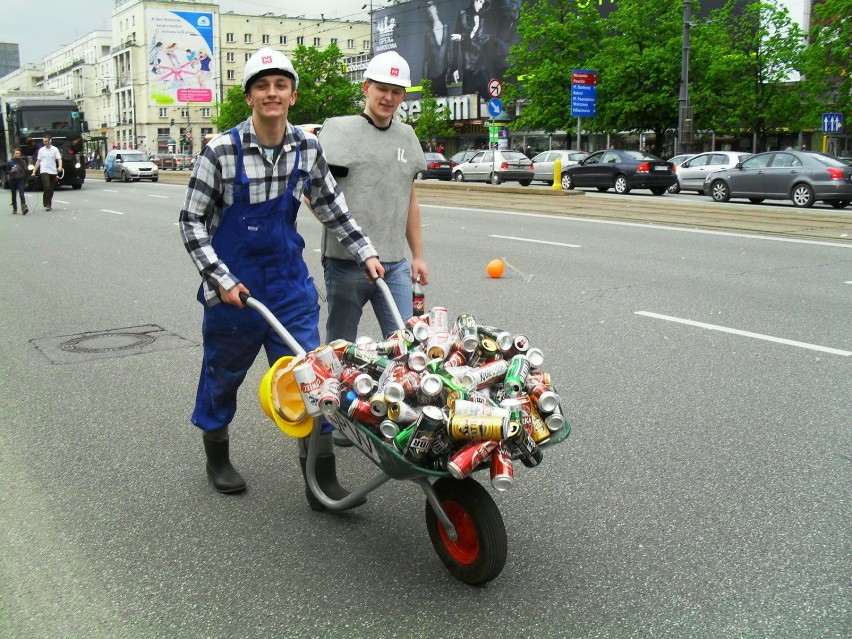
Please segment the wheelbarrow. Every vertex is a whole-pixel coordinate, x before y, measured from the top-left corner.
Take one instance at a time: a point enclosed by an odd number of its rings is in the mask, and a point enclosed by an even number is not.
[[[306,419],[305,415],[293,416],[292,430],[281,429],[294,436],[303,437],[310,433],[307,450],[306,483],[316,498],[329,510],[344,510],[392,479],[410,481],[419,487],[426,497],[425,510],[426,527],[435,552],[452,575],[463,582],[472,585],[483,585],[498,577],[505,565],[508,549],[506,529],[500,511],[488,491],[470,475],[459,480],[447,471],[428,468],[410,462],[394,447],[389,445],[365,426],[339,411],[324,416],[379,468],[380,473],[342,499],[332,499],[323,492],[317,482],[315,471],[322,416]],[[260,313],[294,353],[293,364],[304,358],[306,353],[266,306],[244,293],[241,298],[245,304]],[[398,327],[402,328],[406,325],[398,312],[386,283],[380,279],[375,282],[392,310]],[[561,442],[571,433],[567,420],[564,427],[539,447],[544,448]]]

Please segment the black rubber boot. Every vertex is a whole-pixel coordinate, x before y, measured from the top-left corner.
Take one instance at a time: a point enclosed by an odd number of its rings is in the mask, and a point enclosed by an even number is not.
[[[315,472],[317,482],[323,493],[331,499],[340,500],[348,496],[349,492],[339,485],[336,475],[336,461],[334,455],[325,455],[316,457]],[[306,498],[311,509],[315,511],[322,511],[327,509],[313,494],[307,484],[306,473],[307,458],[300,457],[300,463],[306,486]],[[366,497],[362,499],[344,510],[352,509],[367,502]]]
[[[243,492],[246,488],[246,483],[244,479],[231,464],[229,457],[229,441],[209,439],[205,435],[204,444],[207,460],[206,469],[209,478],[218,492],[225,494],[233,494]]]

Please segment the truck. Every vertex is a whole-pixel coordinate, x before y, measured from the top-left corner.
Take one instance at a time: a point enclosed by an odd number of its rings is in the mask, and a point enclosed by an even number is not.
[[[0,176],[0,184],[5,188],[10,188],[6,171],[6,164],[16,149],[20,150],[30,170],[34,167],[39,149],[43,146],[43,136],[51,137],[51,142],[61,153],[63,170],[56,186],[67,185],[80,190],[85,180],[86,172],[83,134],[88,132],[88,126],[76,102],[48,91],[28,92],[11,92],[0,97]],[[27,189],[41,189],[41,179],[37,176],[29,176]]]

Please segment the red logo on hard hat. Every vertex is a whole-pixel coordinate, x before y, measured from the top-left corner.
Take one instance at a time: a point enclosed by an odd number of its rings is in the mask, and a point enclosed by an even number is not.
[[[391,67],[390,72],[391,77],[395,77],[399,76],[400,71],[399,68],[395,67]]]
[[[272,56],[262,56],[261,61],[264,64],[271,64],[272,62]]]

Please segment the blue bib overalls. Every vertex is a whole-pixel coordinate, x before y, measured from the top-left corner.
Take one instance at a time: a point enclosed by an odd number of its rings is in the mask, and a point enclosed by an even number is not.
[[[299,147],[285,193],[274,199],[252,204],[249,199],[249,181],[243,170],[243,151],[239,133],[234,128],[230,131],[237,151],[232,205],[223,210],[222,222],[210,241],[217,255],[256,298],[270,309],[293,337],[307,352],[320,344],[318,329],[319,314],[318,295],[302,255],[304,240],[297,232],[295,222],[301,200],[293,194],[299,178]],[[263,345],[270,365],[281,357],[293,354],[260,314],[249,308],[238,308],[230,304],[220,303],[210,307],[205,306],[202,330],[204,347],[203,359],[192,423],[207,432],[228,426],[236,411],[237,391]],[[204,303],[203,291],[199,290],[198,300]]]

